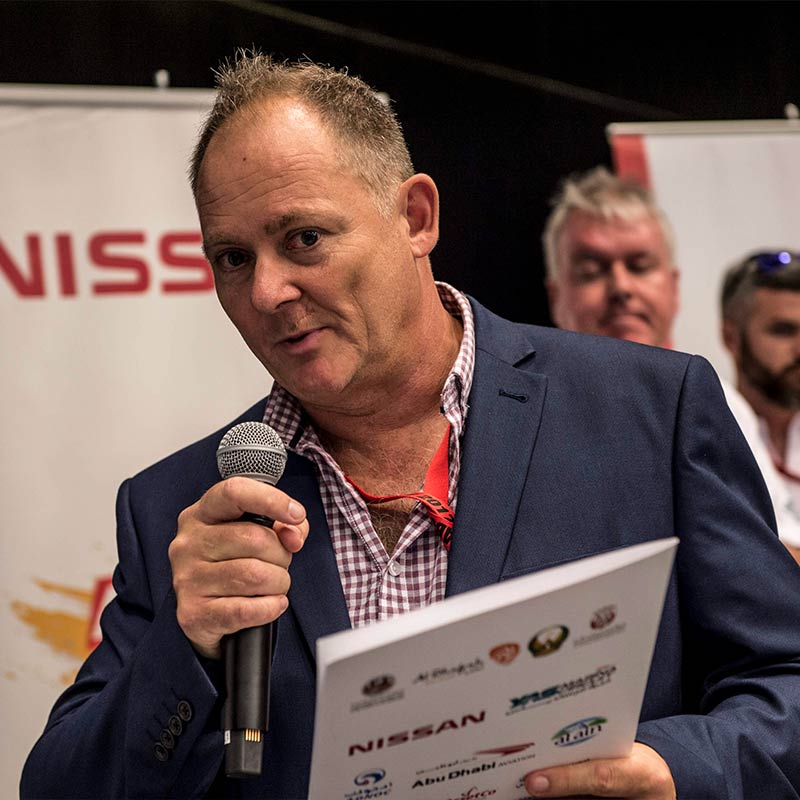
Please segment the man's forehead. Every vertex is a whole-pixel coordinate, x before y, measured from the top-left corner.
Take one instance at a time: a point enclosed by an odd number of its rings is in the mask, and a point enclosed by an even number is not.
[[[589,245],[600,247],[621,246],[643,250],[666,249],[666,241],[661,227],[655,217],[646,212],[627,217],[617,215],[606,217],[575,208],[570,214],[562,232],[562,241],[574,248]]]
[[[757,287],[753,293],[754,305],[754,312],[762,315],[777,316],[800,320],[800,290],[783,288],[779,289],[767,287]]]

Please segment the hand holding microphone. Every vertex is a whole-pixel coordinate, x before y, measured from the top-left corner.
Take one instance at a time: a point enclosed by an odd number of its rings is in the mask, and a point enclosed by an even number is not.
[[[180,515],[178,532],[169,549],[178,608],[178,623],[199,654],[217,659],[224,648],[227,695],[225,709],[226,771],[229,776],[259,775],[261,771],[262,732],[267,731],[272,633],[270,624],[285,610],[289,580],[288,569],[292,555],[301,548],[309,530],[303,507],[273,486],[282,474],[287,455],[275,431],[262,423],[244,423],[229,430],[218,449],[218,463],[223,479]]]

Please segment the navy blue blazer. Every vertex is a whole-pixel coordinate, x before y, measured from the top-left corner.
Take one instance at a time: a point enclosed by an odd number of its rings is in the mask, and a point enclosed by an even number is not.
[[[751,453],[726,404],[715,373],[703,358],[619,341],[512,323],[498,318],[474,302],[477,354],[464,439],[460,485],[447,582],[448,596],[618,547],[674,535],[680,540],[646,690],[637,738],[660,752],[672,770],[680,798],[797,798],[800,791],[800,571],[777,538],[771,503]],[[272,679],[272,705],[261,779],[227,780],[221,772],[220,667],[199,659],[177,624],[167,551],[179,513],[219,479],[214,455],[221,436],[234,422],[262,418],[263,400],[225,427],[122,483],[117,501],[119,562],[113,579],[117,595],[102,617],[103,639],[81,669],[74,684],[60,697],[21,775],[21,798],[173,798],[207,797],[304,798],[307,791],[315,701],[315,640],[350,626],[313,466],[292,454],[279,487],[305,504],[311,535],[291,564],[290,609],[278,620]],[[168,761],[155,756],[161,730],[179,729]]]

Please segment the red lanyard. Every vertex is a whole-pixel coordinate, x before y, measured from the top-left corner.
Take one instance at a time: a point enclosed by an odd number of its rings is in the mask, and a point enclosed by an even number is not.
[[[429,466],[422,491],[413,493],[382,496],[371,495],[363,490],[350,477],[346,478],[368,503],[381,503],[402,498],[413,498],[425,506],[443,543],[446,550],[450,550],[454,517],[454,513],[447,501],[449,482],[449,441],[450,427],[449,422],[444,436]]]

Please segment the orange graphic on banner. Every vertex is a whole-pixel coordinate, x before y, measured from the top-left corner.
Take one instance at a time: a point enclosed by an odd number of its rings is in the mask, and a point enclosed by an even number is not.
[[[21,601],[14,601],[11,606],[14,613],[32,632],[34,637],[45,644],[56,653],[69,656],[79,662],[84,660],[99,641],[99,616],[111,592],[111,582],[109,578],[96,579],[94,590],[86,590],[41,580],[34,581],[40,588],[57,596],[78,601],[86,605],[86,612],[83,616],[58,609],[41,608]],[[68,673],[61,677],[62,683],[67,684],[72,682],[74,675]]]

